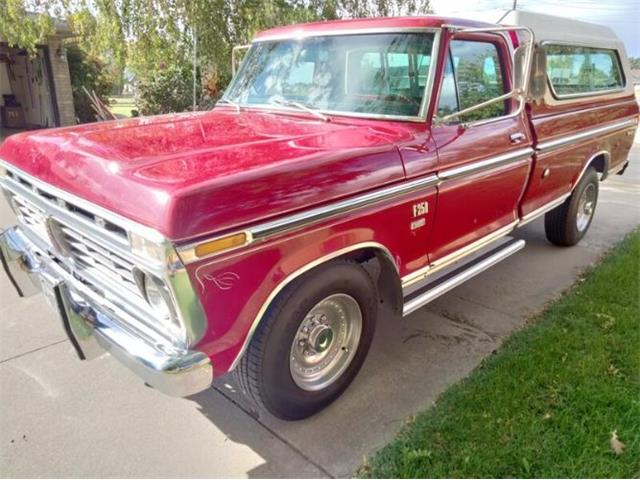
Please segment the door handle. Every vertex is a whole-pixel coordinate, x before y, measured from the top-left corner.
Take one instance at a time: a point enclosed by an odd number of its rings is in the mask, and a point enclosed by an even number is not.
[[[510,141],[513,144],[517,144],[523,142],[526,138],[525,134],[521,132],[517,132],[509,135]]]

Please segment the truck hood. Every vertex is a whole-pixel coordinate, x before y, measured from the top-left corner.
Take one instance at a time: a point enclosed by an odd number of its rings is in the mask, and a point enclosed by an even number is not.
[[[354,123],[325,122],[306,116],[286,115],[221,107],[209,112],[177,114],[90,124],[72,127],[29,132],[11,136],[0,147],[0,158],[41,180],[156,230],[175,241],[187,240],[202,235],[230,229],[333,200],[402,179],[404,175],[401,159],[392,139],[393,131]]]

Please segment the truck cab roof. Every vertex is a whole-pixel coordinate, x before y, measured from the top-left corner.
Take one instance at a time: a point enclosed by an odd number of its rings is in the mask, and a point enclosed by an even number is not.
[[[624,50],[624,45],[611,28],[605,26],[562,17],[521,10],[495,10],[474,15],[475,19],[434,15],[374,18],[339,20],[305,23],[273,28],[258,33],[254,40],[259,41],[271,39],[334,33],[338,30],[356,33],[389,28],[440,28],[444,25],[453,25],[479,28],[496,27],[501,25],[510,26],[527,26],[533,30],[537,43],[556,42],[579,44],[619,50]]]
[[[467,19],[433,15],[420,16],[390,17],[358,19],[339,20],[305,23],[269,29],[257,34],[254,41],[264,41],[270,39],[291,38],[326,34],[334,34],[338,31],[349,33],[367,33],[373,30],[378,33],[384,29],[439,28],[447,24],[455,24],[460,26],[481,28],[496,26],[491,23]]]

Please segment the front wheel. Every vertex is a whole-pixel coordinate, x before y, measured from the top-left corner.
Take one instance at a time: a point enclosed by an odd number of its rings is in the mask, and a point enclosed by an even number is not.
[[[260,406],[279,418],[290,420],[306,418],[321,410],[341,395],[355,377],[368,352],[374,334],[377,311],[377,295],[375,285],[367,271],[357,263],[347,260],[337,260],[329,263],[307,274],[283,290],[260,323],[236,371],[242,389]]]
[[[562,246],[572,246],[578,243],[585,235],[592,221],[597,202],[599,189],[599,180],[596,171],[593,167],[589,167],[569,198],[561,205],[552,210],[545,215],[545,231],[547,238],[551,243]]]

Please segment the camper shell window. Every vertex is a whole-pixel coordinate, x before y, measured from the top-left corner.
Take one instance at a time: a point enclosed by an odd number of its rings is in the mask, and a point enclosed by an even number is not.
[[[623,71],[618,54],[616,50],[592,47],[554,44],[546,44],[544,48],[546,56],[546,72],[553,94],[558,98],[567,98],[605,93],[624,89],[625,81]]]

